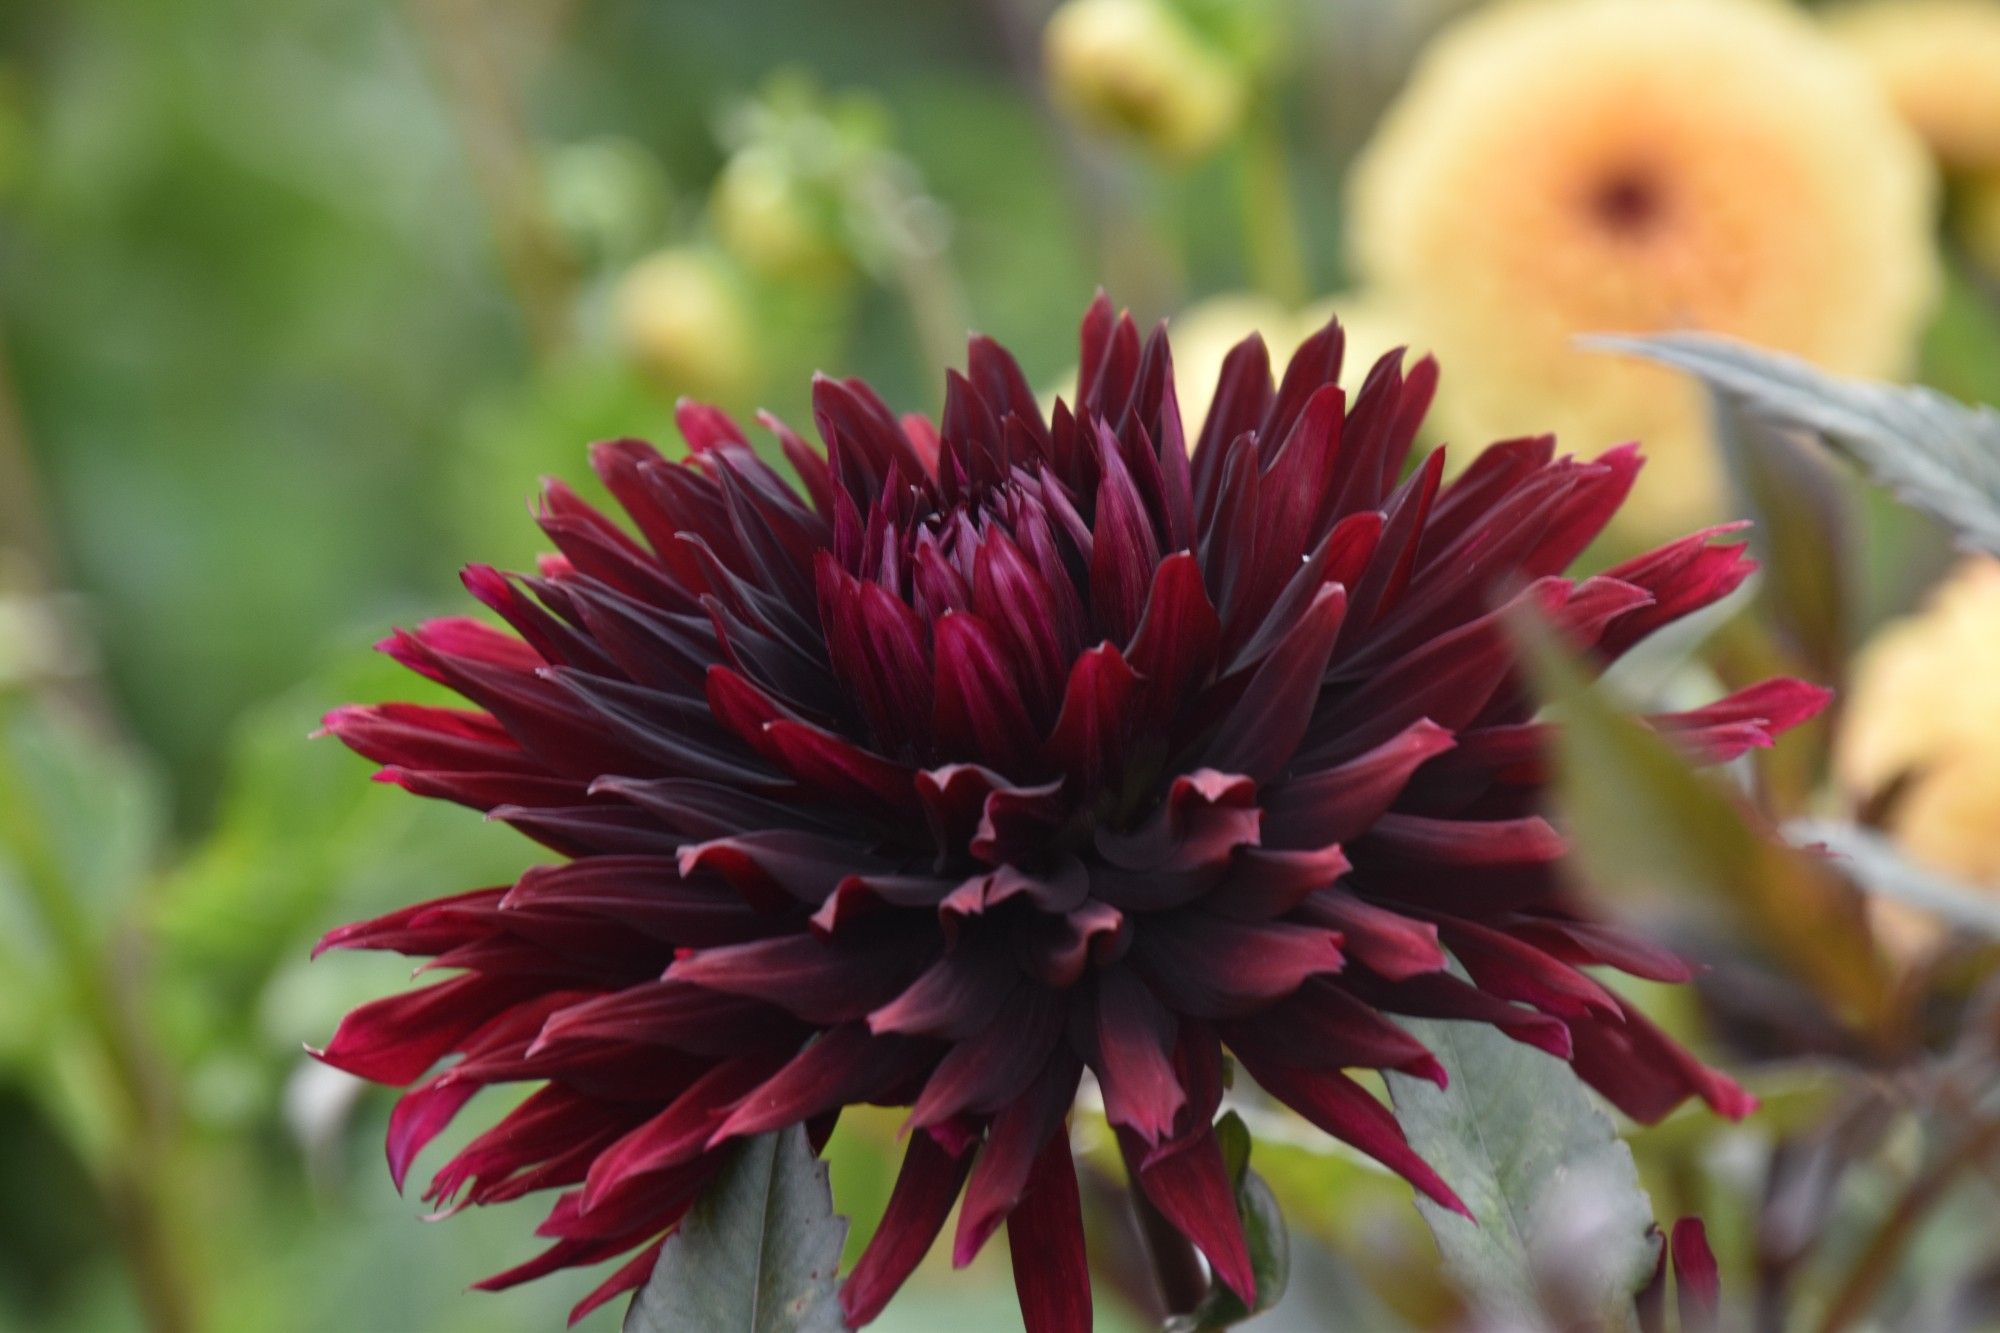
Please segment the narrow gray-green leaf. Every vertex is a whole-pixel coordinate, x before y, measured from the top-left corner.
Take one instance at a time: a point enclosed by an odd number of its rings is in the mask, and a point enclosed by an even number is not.
[[[844,1327],[836,1296],[835,1280],[847,1222],[833,1214],[825,1166],[811,1152],[801,1127],[744,1141],[663,1248],[652,1275],[631,1306],[623,1325],[625,1333],[838,1333]]]
[[[1442,1252],[1447,1271],[1483,1316],[1501,1325],[1538,1327],[1553,1314],[1562,1325],[1626,1328],[1633,1319],[1633,1296],[1650,1275],[1657,1248],[1647,1234],[1654,1220],[1629,1150],[1567,1064],[1480,1025],[1426,1020],[1402,1020],[1447,1068],[1449,1087],[1393,1073],[1386,1076],[1395,1112],[1413,1148],[1452,1186],[1477,1219],[1476,1223],[1420,1198],[1417,1202]]]
[[[1675,333],[1643,337],[1607,336],[1586,340],[1591,347],[1637,355],[1692,374],[1760,418],[1812,431],[1852,459],[1877,482],[1893,490],[1905,503],[1946,523],[1971,547],[2000,555],[2000,416],[1989,407],[1969,408],[1929,388],[1894,386],[1833,376],[1798,359],[1711,335]]]
[[[1889,839],[1864,827],[1831,821],[1801,820],[1787,824],[1784,833],[1796,846],[1822,845],[1838,857],[1840,866],[1857,886],[1868,893],[1920,908],[1952,924],[2000,939],[2000,905],[1988,893],[1913,863]]]
[[[1760,602],[1766,615],[1817,680],[1830,684],[1842,679],[1849,653],[1852,578],[1851,563],[1853,518],[1843,484],[1807,431],[1749,412],[1734,396],[1712,394],[1715,430],[1734,497],[1730,512],[1754,520],[1748,536],[1761,567]]]

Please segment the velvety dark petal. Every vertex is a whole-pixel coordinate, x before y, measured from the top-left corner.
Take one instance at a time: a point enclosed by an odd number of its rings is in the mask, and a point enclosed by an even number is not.
[[[1131,969],[1113,968],[1099,976],[1096,994],[1096,1070],[1103,1091],[1107,1118],[1115,1125],[1126,1127],[1150,1145],[1168,1135],[1186,1098],[1175,1074],[1172,1057],[1178,1031],[1174,1016]]]
[[[1253,675],[1236,707],[1225,717],[1204,759],[1209,767],[1245,774],[1265,783],[1278,776],[1304,736],[1346,608],[1345,591],[1337,586],[1323,588],[1292,630]]]
[[[925,1066],[933,1056],[923,1043],[898,1035],[872,1035],[864,1024],[848,1024],[829,1029],[771,1077],[746,1096],[710,1135],[710,1143],[771,1132],[855,1102],[869,1100],[894,1087]]]
[[[1025,1333],[1089,1333],[1093,1327],[1091,1285],[1085,1251],[1081,1204],[1074,1162],[1065,1137],[1053,1135],[1037,1157],[1020,1198],[1008,1219],[1009,1250]]]
[[[1205,1122],[1195,1133],[1147,1151],[1130,1132],[1119,1135],[1127,1166],[1149,1201],[1203,1253],[1220,1280],[1253,1309],[1256,1296],[1255,1279],[1235,1200],[1235,1190],[1218,1139]]]
[[[1033,747],[1036,732],[1016,682],[1020,668],[1000,634],[986,620],[973,614],[952,612],[934,625],[935,679],[935,735],[951,753],[978,758],[1005,772],[1017,767]]]
[[[1410,1147],[1390,1111],[1355,1082],[1337,1073],[1308,1072],[1295,1067],[1264,1061],[1238,1051],[1245,1067],[1265,1090],[1319,1128],[1373,1158],[1399,1174],[1436,1203],[1469,1218],[1473,1215],[1450,1187]]]
[[[910,1135],[909,1145],[883,1217],[839,1293],[847,1325],[855,1329],[875,1319],[928,1251],[956,1202],[974,1158],[971,1151],[947,1152],[929,1132]]]
[[[994,1117],[967,1183],[953,1246],[953,1265],[960,1268],[969,1263],[1019,1201],[1038,1157],[1053,1138],[1063,1135],[1064,1119],[1078,1085],[1081,1066],[1074,1056],[1059,1047],[1035,1078],[1014,1101]]]
[[[1233,1016],[1252,1011],[1299,988],[1310,977],[1339,971],[1344,966],[1340,935],[1335,931],[1280,922],[1246,923],[1188,910],[1149,918],[1135,933],[1132,959],[1160,997],[1177,1011],[1204,1018]]]
[[[917,938],[910,931],[878,931],[873,939],[825,939],[813,934],[792,935],[697,951],[678,958],[665,974],[667,979],[775,1004],[815,1023],[834,1023],[858,1020],[893,997],[926,960],[910,951]]]
[[[1386,741],[1330,769],[1296,776],[1272,789],[1266,796],[1265,841],[1274,847],[1345,841],[1366,832],[1389,808],[1420,764],[1452,747],[1452,734],[1427,719],[1420,719]]]
[[[1720,1284],[1718,1264],[1706,1238],[1705,1227],[1699,1218],[1687,1217],[1675,1221],[1670,1241],[1676,1288],[1676,1301],[1682,1333],[1706,1333],[1718,1327]]]

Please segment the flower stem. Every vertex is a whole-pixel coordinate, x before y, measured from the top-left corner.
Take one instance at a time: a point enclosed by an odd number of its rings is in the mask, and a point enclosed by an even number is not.
[[[490,216],[500,263],[521,309],[536,360],[545,362],[559,355],[570,341],[575,276],[571,258],[545,210],[535,149],[517,95],[492,32],[496,14],[481,9],[476,0],[411,0],[412,13],[440,77],[448,113],[456,124],[475,185]]]
[[[1270,94],[1260,95],[1247,117],[1241,178],[1241,206],[1245,243],[1254,283],[1260,290],[1289,307],[1301,305],[1309,295],[1307,271],[1300,236],[1297,205],[1281,123]]]

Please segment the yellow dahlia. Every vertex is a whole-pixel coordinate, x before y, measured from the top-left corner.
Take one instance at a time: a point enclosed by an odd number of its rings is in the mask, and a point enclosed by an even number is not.
[[[1875,72],[1903,116],[1949,168],[1978,170],[2000,166],[2000,0],[1862,0],[1830,14],[1830,29]]]
[[[1989,666],[2000,659],[2000,562],[1982,558],[1967,561],[1938,589],[1922,610],[1882,631],[1859,657],[1837,752],[1837,768],[1843,784],[1861,801],[1887,796],[1888,829],[1912,857],[1935,870],[2000,889],[2000,678]]]
[[[1555,426],[1578,450],[1639,437],[1654,460],[1628,511],[1641,531],[1710,518],[1718,511],[1719,476],[1698,391],[1674,375],[1576,349],[1580,332],[1702,328],[1789,350],[1840,371],[1886,377],[1902,370],[1935,292],[1934,176],[1922,147],[1863,68],[1798,14],[1750,0],[1528,0],[1477,13],[1439,38],[1355,168],[1351,238],[1360,275],[1396,304],[1412,330],[1451,364],[1471,363],[1436,417],[1454,441],[1482,441]]]

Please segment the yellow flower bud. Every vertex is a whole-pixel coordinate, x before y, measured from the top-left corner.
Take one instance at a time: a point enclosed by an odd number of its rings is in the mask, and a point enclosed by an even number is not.
[[[773,279],[829,277],[843,268],[841,250],[833,233],[837,221],[795,172],[782,151],[765,145],[750,145],[732,156],[715,182],[708,207],[722,245],[751,269]]]
[[[1167,159],[1185,162],[1203,157],[1221,145],[1241,122],[1246,96],[1243,76],[1222,54],[1210,48],[1189,23],[1160,0],[1066,0],[1050,19],[1044,38],[1046,67],[1057,103],[1084,124],[1131,139]]]
[[[668,391],[722,399],[739,398],[749,387],[754,371],[751,320],[740,285],[718,256],[697,248],[681,247],[659,251],[634,266],[621,280],[614,300],[618,332],[636,362]]]

